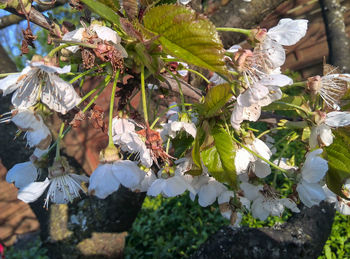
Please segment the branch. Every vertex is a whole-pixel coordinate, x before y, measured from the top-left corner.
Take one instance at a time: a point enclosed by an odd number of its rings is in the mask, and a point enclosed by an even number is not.
[[[256,26],[270,13],[277,7],[287,0],[253,0],[250,2],[245,2],[241,0],[232,0],[226,5],[221,7],[215,12],[210,16],[210,20],[218,27],[234,27],[241,28],[250,29]],[[236,33],[232,33],[224,32],[225,33],[220,33],[220,35],[225,47],[229,47],[242,41],[242,36]],[[201,0],[194,0],[192,6],[196,9],[201,12],[198,2]]]
[[[200,90],[192,86],[183,80],[182,79],[178,79],[181,84],[181,87],[184,95],[193,99],[198,100],[202,97],[202,94]],[[166,80],[167,81],[161,82],[162,81],[157,82],[153,82],[156,84],[160,86],[161,88],[168,89],[175,92],[179,93],[179,89],[177,81],[170,75],[167,74],[163,76]]]
[[[327,39],[329,50],[329,63],[333,65],[338,67],[343,72],[350,72],[350,40],[347,36],[345,28],[344,18],[342,5],[340,4],[339,0],[319,0],[326,29]]]
[[[333,204],[323,202],[318,206],[314,206],[311,208],[304,207],[301,212],[292,216],[285,224],[271,228],[261,228],[259,229],[246,227],[236,228],[224,227],[206,241],[195,253],[192,257],[193,259],[216,258],[242,258],[259,259],[263,258],[274,259],[287,258],[291,259],[310,258],[316,258],[321,254],[324,245],[330,234],[335,213]]]
[[[18,16],[17,14],[14,14],[10,15],[4,16],[0,18],[0,29],[2,29],[14,24],[17,24],[23,20],[24,20],[24,16]],[[37,11],[42,12],[43,12],[63,5],[68,2],[66,1],[68,0],[57,0],[55,3],[55,4],[48,6],[43,6],[37,5],[32,8],[35,8]]]

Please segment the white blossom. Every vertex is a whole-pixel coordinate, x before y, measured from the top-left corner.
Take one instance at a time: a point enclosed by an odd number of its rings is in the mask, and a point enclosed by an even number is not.
[[[328,170],[328,162],[319,156],[323,152],[322,149],[317,149],[306,155],[306,159],[301,171],[302,180],[298,184],[296,189],[299,195],[300,200],[308,207],[312,207],[313,205],[317,205],[326,198],[323,190],[319,183],[325,175]]]
[[[81,99],[75,91],[72,85],[66,82],[58,76],[56,74],[66,73],[70,71],[70,66],[66,66],[61,68],[46,64],[41,61],[39,62],[32,62],[20,73],[16,75],[12,75],[1,80],[0,81],[0,88],[3,92],[3,95],[6,95],[14,91],[15,91],[12,97],[12,104],[17,108],[22,109],[26,109],[36,104],[40,100],[51,109],[64,114],[80,103]]]
[[[112,134],[114,143],[120,146],[122,150],[131,153],[135,153],[138,157],[143,165],[149,168],[152,166],[153,162],[150,149],[147,148],[145,143],[142,139],[140,135],[136,133],[135,128],[136,123],[131,120],[114,117],[112,124],[113,129],[112,130]]]
[[[10,183],[14,183],[17,188],[23,188],[36,180],[38,175],[37,169],[35,165],[30,161],[27,162],[21,163],[20,163],[13,166],[7,173],[6,177],[6,181]]]
[[[115,48],[120,52],[122,57],[126,58],[128,55],[124,48],[120,45],[121,40],[120,36],[117,33],[117,32],[108,27],[93,23],[87,28],[80,28],[67,33],[63,36],[62,40],[67,41],[74,41],[83,42],[85,41],[84,36],[88,35],[93,36],[94,32],[96,35],[101,41],[106,41],[112,43]],[[68,46],[70,47],[65,48],[74,53],[78,51],[79,50],[79,46]]]
[[[105,198],[112,193],[119,189],[120,184],[128,188],[134,188],[141,183],[145,176],[145,172],[140,169],[135,163],[129,160],[118,160],[113,163],[109,163],[101,164],[97,167],[90,177],[88,192],[96,196],[101,199]]]

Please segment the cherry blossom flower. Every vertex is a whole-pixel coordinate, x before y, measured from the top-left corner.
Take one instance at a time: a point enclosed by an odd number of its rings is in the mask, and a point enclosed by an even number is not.
[[[134,188],[141,183],[145,176],[145,172],[140,169],[135,163],[129,160],[118,160],[112,163],[103,163],[98,166],[95,170],[90,177],[88,192],[96,196],[101,199],[103,199],[119,189],[120,184],[128,188]]]
[[[326,197],[326,201],[330,203],[334,203],[335,205],[335,209],[344,215],[350,215],[350,203],[349,201],[342,198],[333,193],[327,186],[328,185],[325,185],[322,187],[325,193]]]
[[[112,134],[114,143],[120,146],[122,150],[131,153],[135,153],[138,157],[143,165],[149,168],[152,166],[153,162],[150,149],[147,148],[145,143],[142,139],[140,135],[136,133],[135,128],[135,122],[129,119],[125,119],[114,117],[112,124],[113,129]]]
[[[323,76],[317,76],[308,78],[307,86],[310,91],[315,94],[319,94],[328,106],[336,110],[340,109],[338,102],[340,98],[344,95],[347,89],[346,82],[350,82],[350,74],[328,74]]]
[[[153,181],[147,192],[147,195],[154,196],[161,194],[166,197],[172,197],[177,196],[183,194],[187,189],[194,195],[195,191],[191,185],[192,180],[193,180],[192,176],[184,174],[191,169],[192,165],[192,160],[187,158],[182,158],[175,161],[175,168],[162,168],[158,173],[158,179]]]
[[[264,178],[271,173],[271,169],[269,165],[264,161],[255,156],[248,151],[242,148],[241,148],[236,151],[235,163],[236,171],[237,175],[245,173],[250,169],[253,173],[260,178]],[[266,159],[269,160],[272,154],[270,150],[266,144],[261,140],[256,138],[252,143],[246,146],[261,156]]]
[[[47,149],[51,143],[52,137],[50,131],[44,123],[42,117],[30,109],[20,109],[12,113],[16,114],[10,119],[21,131],[26,131],[25,135],[27,139],[27,143],[29,147],[36,147],[42,150]],[[36,154],[37,158],[39,154],[37,149]]]
[[[48,207],[49,201],[59,204],[65,204],[73,201],[76,197],[80,197],[79,191],[85,192],[82,186],[82,182],[88,182],[88,177],[81,175],[74,174],[69,172],[70,170],[68,163],[65,159],[61,158],[59,161],[55,161],[52,167],[49,168],[49,176],[44,181],[40,182],[34,182],[30,183],[19,189],[18,194],[18,198],[26,203],[33,202],[39,198],[50,185],[45,202],[45,206]],[[18,170],[16,173],[20,173]]]
[[[328,162],[324,159],[319,156],[323,152],[322,149],[317,149],[307,154],[305,162],[301,170],[301,174],[302,178],[298,184],[296,189],[299,195],[300,200],[308,207],[312,207],[313,205],[317,205],[326,198],[325,194],[322,188],[319,183],[325,175],[328,170]]]
[[[196,134],[196,127],[194,123],[185,122],[181,121],[173,121],[168,123],[162,124],[162,129],[160,133],[161,136],[163,140],[165,140],[169,137],[171,138],[175,138],[176,137],[176,133],[182,130],[183,130],[189,134],[194,138],[195,138]]]
[[[72,41],[83,42],[88,41],[87,35],[88,36],[93,36],[93,34],[97,34],[95,35],[102,41],[111,42],[116,49],[120,52],[122,57],[126,58],[128,55],[124,48],[120,45],[121,39],[117,33],[117,32],[108,27],[94,23],[89,26],[90,27],[84,28],[80,28],[67,33],[63,36],[62,40],[67,41]],[[79,50],[79,46],[70,46],[66,48],[66,49],[74,53],[78,51]],[[96,38],[94,41],[98,41]]]
[[[190,192],[190,197],[194,202],[194,200],[197,194],[198,196],[198,202],[200,206],[205,207],[206,207],[214,203],[221,193],[227,190],[227,188],[221,183],[215,180],[216,179],[206,174],[202,174],[204,175],[194,177],[194,178],[191,184],[195,192],[191,193]]]
[[[242,213],[238,212],[237,213],[238,208],[233,208],[230,204],[230,200],[234,198],[235,196],[234,192],[232,191],[227,190],[227,191],[222,192],[218,198],[218,202],[221,215],[226,218],[230,220],[232,225],[235,227],[239,227],[240,223],[242,219]],[[247,198],[240,196],[239,195],[238,199],[242,206],[243,207],[239,210],[245,209],[243,210],[249,211],[250,209],[250,202]]]
[[[12,103],[16,108],[25,109],[35,105],[40,100],[51,109],[64,114],[79,104],[81,99],[75,91],[72,85],[66,82],[57,75],[69,72],[70,70],[70,66],[66,66],[62,68],[57,67],[40,60],[41,61],[32,61],[22,72],[15,75],[12,75],[0,80],[0,88],[5,96],[6,95],[14,91],[15,91],[12,97]]]
[[[333,128],[349,126],[350,124],[350,112],[334,111],[333,112],[327,113],[324,122],[320,123],[320,124],[313,127],[312,128],[309,140],[310,148],[315,148],[318,146],[328,146],[332,144],[333,142],[333,137],[331,129],[333,126]]]

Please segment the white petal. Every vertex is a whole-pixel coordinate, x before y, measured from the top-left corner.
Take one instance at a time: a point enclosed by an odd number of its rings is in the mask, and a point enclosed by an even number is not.
[[[18,127],[23,130],[33,130],[41,128],[43,126],[43,122],[41,116],[34,113],[33,110],[25,109],[19,109],[17,114],[16,115],[12,117],[11,121]]]
[[[66,115],[66,113],[80,103],[81,99],[74,89],[72,85],[68,83],[56,75],[50,74],[48,78],[49,79],[46,85],[43,89],[41,98],[42,102],[46,104],[49,108]]]
[[[299,197],[301,201],[306,206],[310,208],[315,205],[318,205],[322,200],[326,199],[325,193],[320,185],[316,183],[309,183],[303,180],[298,184],[296,189],[299,195]]]
[[[322,125],[318,126],[318,129],[320,133],[320,135],[319,133],[320,139],[325,146],[328,146],[332,144],[333,142],[333,137],[331,129],[325,124],[320,124]]]
[[[26,136],[27,140],[27,145],[28,143],[29,147],[37,147],[41,149],[47,149],[51,143],[52,138],[49,130],[44,124],[42,127],[33,131],[31,131],[27,132]]]
[[[280,44],[282,45],[289,46],[296,44],[301,38],[305,36],[307,29],[308,20],[301,19],[293,20],[289,18],[284,18],[286,19],[281,19],[278,24],[278,25],[270,29],[267,34],[270,38],[276,41]]]
[[[113,164],[112,170],[113,172],[115,177],[119,180],[122,185],[128,188],[132,188],[140,184],[143,179],[145,175],[144,171],[143,171],[133,162],[129,160],[120,160],[114,163]]]
[[[179,176],[176,176],[166,179],[166,184],[163,190],[163,193],[168,197],[174,197],[182,194],[187,190],[188,184]]]
[[[11,101],[13,105],[17,108],[21,108],[25,109],[30,107],[34,105],[38,100],[40,88],[40,84],[41,78],[40,80],[38,73],[41,71],[38,69],[31,69],[27,74],[25,78],[21,80],[17,83],[18,87],[18,88],[13,95]]]
[[[266,53],[267,54],[268,62],[269,69],[273,70],[283,65],[285,61],[286,57],[285,51],[283,47],[280,44],[273,40],[268,37],[266,37],[261,46],[262,51]]]
[[[162,192],[166,185],[165,179],[158,179],[154,181],[150,187],[147,192],[147,195],[152,196],[156,196],[160,194]]]
[[[88,191],[89,193],[94,195],[101,199],[105,198],[109,195],[118,190],[119,188],[120,183],[118,179],[114,176],[112,168],[114,166],[111,164],[100,164],[95,170],[90,177],[89,182],[89,186]]]
[[[21,75],[20,73],[16,73],[18,74],[13,74],[8,76],[3,79],[0,80],[0,90],[3,91],[3,96],[7,96],[6,95],[11,93],[16,90],[19,86],[17,83],[18,80]]]
[[[240,125],[243,121],[243,117],[244,107],[237,104],[236,104],[231,115],[231,119],[230,120],[231,124],[234,129],[239,129],[240,127]]]
[[[65,66],[62,68],[59,67],[46,65],[42,62],[32,62],[31,61],[30,66],[38,68],[47,73],[55,73],[62,74],[70,72],[71,68],[71,66],[69,65]]]
[[[302,178],[306,181],[310,183],[316,183],[320,181],[325,175],[328,170],[328,162],[324,159],[319,156],[323,151],[321,150],[323,149],[317,149],[306,155],[306,159],[304,164],[301,170],[302,176]]]
[[[350,112],[346,112],[334,111],[335,112],[331,112],[326,115],[325,123],[329,126],[332,127],[340,127],[349,126],[350,124]]]
[[[253,150],[261,156],[266,159],[269,160],[272,154],[271,150],[269,148],[264,142],[257,138],[255,138],[252,145],[253,145]]]
[[[81,28],[74,30],[65,34],[62,39],[62,40],[69,41],[76,41],[81,42],[83,38],[83,33],[85,30],[84,28]],[[66,49],[74,53],[78,51],[79,50],[79,46],[70,46],[66,48]]]
[[[301,212],[300,211],[296,204],[295,203],[295,202],[288,198],[284,198],[282,199],[281,200],[282,204],[293,212],[297,213]]]
[[[10,183],[14,183],[17,188],[22,188],[28,185],[36,180],[38,173],[37,174],[37,169],[33,164],[31,161],[17,164],[8,171],[6,177],[6,181]]]
[[[271,198],[269,199],[265,199],[262,204],[264,209],[269,212],[270,215],[275,216],[281,217],[283,213],[284,209],[284,205],[283,204],[280,200]]]
[[[226,191],[222,192],[218,198],[218,204],[227,203],[231,200],[230,199],[234,197],[235,196],[233,191]]]
[[[112,121],[112,130],[113,130],[112,134],[115,135],[119,135],[128,132],[135,132],[135,124],[131,121],[127,119],[124,119],[115,117]]]
[[[258,218],[263,221],[267,219],[270,213],[270,212],[265,209],[263,205],[264,200],[263,197],[259,197],[258,199],[254,200],[253,204],[251,209],[252,215],[254,218]]]
[[[108,27],[99,25],[97,24],[92,24],[90,27],[91,29],[95,31],[97,35],[100,39],[113,42],[115,44],[116,44],[120,43],[121,39],[120,38],[115,31]]]
[[[44,192],[49,184],[50,184],[50,181],[47,177],[44,182],[34,182],[28,185],[23,188],[21,188],[18,192],[17,198],[27,203],[32,202],[33,202],[39,198]]]
[[[245,182],[244,182],[240,184],[240,188],[242,189],[244,193],[244,197],[251,201],[255,200],[259,197],[261,196],[260,190],[261,191],[263,190],[263,186],[261,185],[256,186]]]
[[[242,148],[241,148],[237,150],[235,158],[235,163],[236,173],[239,174],[244,173],[247,169],[251,161],[254,161],[254,159],[253,155],[246,150]]]
[[[284,86],[293,84],[293,80],[289,77],[285,75],[281,74],[270,74],[260,80],[259,83],[266,86],[277,86],[282,87]]]
[[[214,203],[217,197],[217,191],[214,185],[210,185],[208,184],[201,187],[198,193],[198,202],[202,207],[206,207]]]
[[[259,159],[253,163],[253,169],[256,176],[260,178],[264,178],[269,175],[271,174],[271,170],[270,166],[266,162],[261,160],[262,159]]]
[[[243,117],[242,115],[243,120],[256,121],[258,120],[261,114],[261,106],[258,104],[254,104],[249,107],[244,107],[243,110]]]

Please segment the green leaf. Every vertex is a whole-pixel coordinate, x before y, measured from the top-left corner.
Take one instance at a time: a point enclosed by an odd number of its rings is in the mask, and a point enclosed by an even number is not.
[[[187,150],[192,146],[194,139],[194,138],[183,131],[181,131],[180,134],[177,135],[176,138],[172,139],[172,145],[174,149],[174,155],[176,158],[180,158],[183,154],[184,155]]]
[[[205,100],[202,106],[203,109],[201,109],[203,114],[202,115],[208,118],[216,115],[219,110],[224,106],[233,95],[230,84],[220,84],[222,85],[217,85],[211,88],[210,89],[205,97]]]
[[[0,9],[5,9],[7,7],[7,3],[6,2],[4,3],[0,3]]]
[[[350,152],[349,154],[350,146],[350,134],[349,129],[343,128],[332,131],[335,136],[335,138],[332,145],[325,147],[326,152],[325,155],[328,161],[329,169],[326,176],[326,182],[329,189],[336,194],[345,199],[349,199],[342,193],[343,185],[348,178],[350,178]]]
[[[211,135],[213,136],[214,140],[214,145],[206,149],[201,152],[201,157],[204,164],[208,169],[209,172],[216,180],[230,184],[232,187],[236,187],[237,179],[235,168],[235,148],[234,143],[231,136],[222,128],[216,125],[211,131]]]
[[[104,1],[90,0],[82,0],[82,2],[88,6],[90,10],[96,13],[103,18],[113,23],[118,25],[120,24],[119,20],[119,16],[114,12],[114,10],[106,5]],[[119,3],[115,1],[114,3],[118,3],[118,7],[119,5]]]
[[[227,179],[230,184],[236,185],[237,178],[235,167],[235,157],[236,153],[235,150],[235,146],[232,137],[221,127],[214,127],[211,132],[214,138],[215,144],[216,149],[219,154],[222,165]]]
[[[203,142],[205,136],[205,132],[202,127],[198,127],[196,134],[196,136],[194,141],[194,145],[192,151],[192,157],[193,161],[197,167],[201,169],[202,167],[200,153],[200,148]]]
[[[150,9],[145,15],[143,20],[145,28],[151,33],[150,37],[158,36],[157,41],[161,43],[164,49],[167,53],[180,59],[187,63],[191,64],[221,73],[227,73],[224,60],[224,49],[214,25],[204,16],[187,7],[179,5],[161,5]]]

